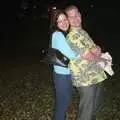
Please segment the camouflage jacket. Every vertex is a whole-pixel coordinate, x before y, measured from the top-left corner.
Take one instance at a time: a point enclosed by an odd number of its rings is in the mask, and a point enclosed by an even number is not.
[[[73,85],[77,87],[84,86],[90,86],[90,85],[99,83],[105,80],[107,77],[103,69],[99,66],[93,61],[92,62],[82,59],[80,56],[90,51],[90,49],[91,49],[96,46],[92,39],[91,38],[85,30],[81,29],[80,30],[73,28],[71,28],[69,33],[68,34],[66,38],[68,43],[72,49],[77,55],[77,57],[73,60],[71,60],[69,66],[71,70],[72,75],[72,79]]]

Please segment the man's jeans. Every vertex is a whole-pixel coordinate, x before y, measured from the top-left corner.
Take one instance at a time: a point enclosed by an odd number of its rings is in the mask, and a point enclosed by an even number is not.
[[[100,109],[103,98],[103,88],[99,86],[95,85],[93,85],[89,87],[81,87],[77,88],[80,94],[80,98],[79,107],[78,113],[77,120],[96,120],[96,111],[97,113],[99,109]]]
[[[72,92],[72,88],[73,88],[72,86],[71,75],[67,75],[57,74],[55,72],[53,73],[53,77],[55,88],[55,106],[54,111],[53,120],[65,120],[65,115],[69,104],[71,100]]]

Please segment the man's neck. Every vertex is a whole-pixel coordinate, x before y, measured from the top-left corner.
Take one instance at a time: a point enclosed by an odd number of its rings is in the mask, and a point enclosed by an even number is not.
[[[77,27],[71,26],[70,29],[74,29],[79,31],[83,28],[80,26],[81,27]]]

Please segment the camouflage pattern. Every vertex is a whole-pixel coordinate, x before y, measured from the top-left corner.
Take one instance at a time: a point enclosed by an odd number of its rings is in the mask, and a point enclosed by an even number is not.
[[[77,87],[84,86],[90,86],[90,85],[99,83],[105,80],[107,77],[103,69],[99,66],[94,61],[90,62],[91,61],[83,60],[81,57],[81,55],[88,53],[90,50],[96,46],[92,39],[91,38],[85,30],[81,29],[79,29],[71,28],[69,33],[68,34],[66,38],[68,43],[72,49],[77,55],[77,57],[73,60],[70,61],[69,66],[71,70],[72,74],[72,79],[73,85]]]

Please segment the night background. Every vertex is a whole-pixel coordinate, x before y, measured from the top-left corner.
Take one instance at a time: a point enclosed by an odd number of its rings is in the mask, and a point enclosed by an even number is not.
[[[120,22],[119,5],[118,1],[100,0],[55,0],[5,0],[0,3],[1,13],[1,17],[0,27],[1,31],[0,46],[0,101],[0,120],[51,120],[53,102],[52,85],[51,74],[49,66],[44,63],[40,63],[41,55],[40,53],[42,48],[48,47],[49,43],[49,25],[48,10],[55,6],[58,8],[63,8],[70,4],[73,4],[77,6],[82,14],[83,23],[83,27],[89,34],[93,39],[95,43],[101,46],[103,52],[109,51],[113,58],[113,68],[116,74],[112,77],[108,76],[108,80],[105,81],[105,98],[104,107],[98,115],[99,120],[120,120],[120,92],[119,94],[120,89],[119,85],[120,81],[119,66],[120,62],[119,61],[120,56],[119,51],[119,34]],[[79,99],[77,95],[73,97],[73,102],[70,106],[67,117],[68,120],[75,120],[76,113],[77,108],[77,104]]]

